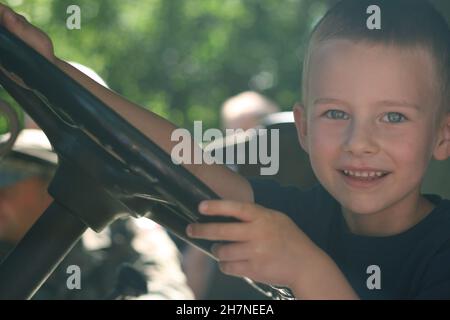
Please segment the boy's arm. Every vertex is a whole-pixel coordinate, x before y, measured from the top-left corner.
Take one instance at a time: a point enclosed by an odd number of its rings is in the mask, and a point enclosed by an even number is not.
[[[169,154],[170,154],[172,149],[178,142],[171,141],[171,133],[177,128],[174,124],[150,111],[143,108],[131,102],[99,84],[63,60],[57,59],[55,63],[60,69],[92,93],[121,116]],[[253,193],[250,185],[246,179],[226,167],[222,165],[194,164],[184,164],[184,167],[207,185],[222,198],[226,199],[253,202]],[[200,148],[192,141],[191,145],[195,148]]]
[[[294,270],[292,274],[297,276],[290,287],[297,299],[316,300],[353,300],[360,299],[344,275],[334,261],[324,252],[317,248],[315,253],[308,262],[304,262],[304,272],[299,273]]]

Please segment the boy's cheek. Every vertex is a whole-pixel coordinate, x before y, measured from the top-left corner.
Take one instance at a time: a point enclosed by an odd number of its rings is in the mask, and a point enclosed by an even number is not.
[[[309,136],[312,141],[316,143],[323,143],[329,141],[343,140],[346,134],[348,124],[338,121],[333,122],[330,120],[328,120],[318,117],[310,123],[308,127]]]
[[[402,135],[386,135],[382,141],[381,150],[399,164],[412,165],[426,165],[431,157],[433,148],[431,140],[429,142],[425,135],[418,135],[417,132],[412,132]]]
[[[335,128],[331,128],[324,126],[319,127],[311,131],[311,134],[308,138],[310,155],[317,155],[318,158],[333,154],[337,152],[342,145],[343,141],[342,130],[338,130]]]

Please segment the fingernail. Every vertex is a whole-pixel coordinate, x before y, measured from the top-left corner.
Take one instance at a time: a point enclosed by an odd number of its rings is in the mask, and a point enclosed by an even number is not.
[[[208,205],[206,201],[202,201],[199,206],[199,211],[202,212],[206,212],[206,211],[208,207]]]

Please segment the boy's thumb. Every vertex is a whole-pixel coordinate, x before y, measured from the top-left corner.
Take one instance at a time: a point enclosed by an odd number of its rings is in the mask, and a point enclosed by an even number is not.
[[[9,9],[4,13],[4,24],[5,26],[9,31],[29,44],[30,44],[28,40],[27,39],[27,20],[22,16]]]

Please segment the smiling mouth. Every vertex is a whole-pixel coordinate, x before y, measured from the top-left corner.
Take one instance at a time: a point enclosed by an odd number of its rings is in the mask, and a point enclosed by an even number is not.
[[[358,179],[365,180],[380,178],[385,176],[389,174],[389,172],[385,171],[360,171],[344,170],[340,170],[342,174],[346,176]]]
[[[368,187],[372,186],[381,181],[390,174],[390,172],[381,170],[377,171],[364,171],[342,170],[338,170],[344,178],[345,181],[352,186],[359,187]]]

